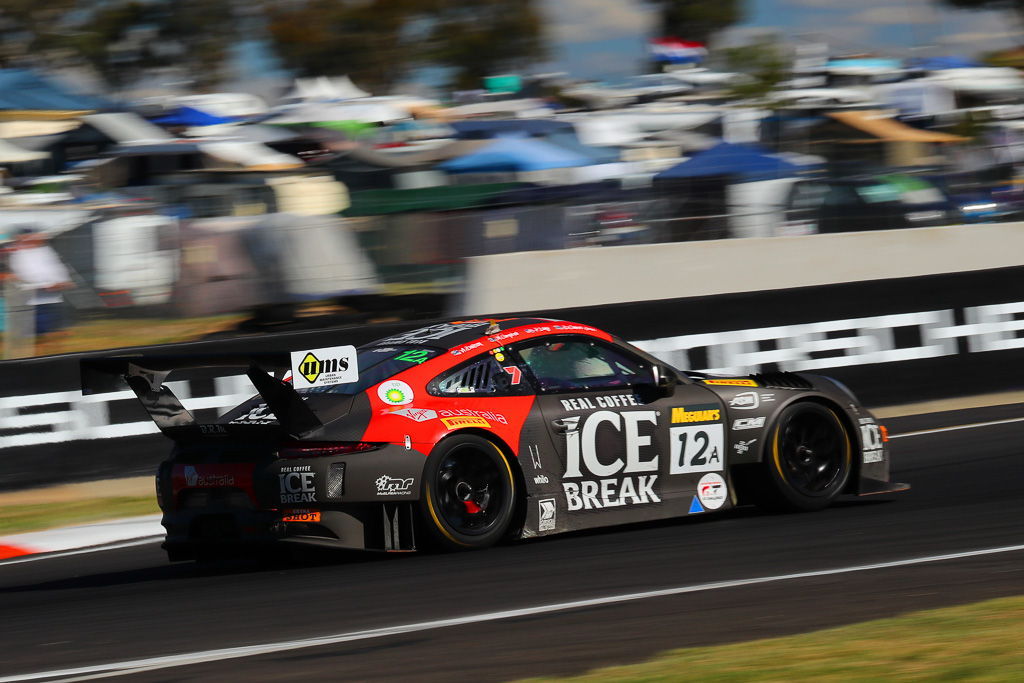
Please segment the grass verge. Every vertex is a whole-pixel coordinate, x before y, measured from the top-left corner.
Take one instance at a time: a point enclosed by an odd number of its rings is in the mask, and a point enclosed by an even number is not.
[[[794,636],[702,648],[691,648],[669,651],[645,663],[598,669],[574,678],[529,680],[661,682],[682,680],[724,682],[755,681],[790,682],[797,681],[834,682],[896,680],[905,681],[1024,681],[1024,597],[1011,597],[962,606],[927,611]]]
[[[73,524],[86,523],[94,521],[152,514],[159,512],[155,498],[151,495],[140,497],[114,497],[40,504],[0,506],[0,535],[5,535],[38,530]]]

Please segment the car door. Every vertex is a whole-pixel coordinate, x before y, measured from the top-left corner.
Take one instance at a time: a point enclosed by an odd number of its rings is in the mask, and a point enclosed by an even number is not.
[[[568,335],[524,342],[513,347],[525,374],[536,390],[540,415],[558,461],[552,488],[556,490],[558,506],[568,514],[568,529],[686,514],[690,510],[697,484],[705,472],[725,474],[724,412],[718,399],[707,388],[680,380],[670,393],[655,387],[651,363],[626,347],[583,336]]]

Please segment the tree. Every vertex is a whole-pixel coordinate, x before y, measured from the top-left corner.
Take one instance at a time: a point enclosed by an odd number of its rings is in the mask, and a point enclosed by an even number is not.
[[[741,19],[743,14],[741,3],[737,0],[647,0],[648,3],[655,6],[658,12],[658,30],[660,35],[666,37],[677,37],[684,40],[707,43],[713,33],[732,25]]]
[[[418,67],[440,66],[453,68],[453,82],[462,87],[479,87],[481,77],[502,69],[521,67],[544,57],[541,16],[533,0],[295,0],[285,4],[269,4],[266,11],[271,42],[286,66],[302,76],[348,74],[358,84],[374,90],[387,90]]]
[[[761,100],[780,83],[790,77],[791,61],[776,42],[762,41],[723,50],[727,66],[730,70],[743,74],[743,79],[731,86],[731,94],[735,97],[746,100]]]
[[[532,0],[479,0],[473,1],[443,0],[439,2],[428,39],[427,58],[434,63],[454,69],[454,86],[461,88],[479,88],[483,77],[507,70],[518,70],[531,63],[541,62],[547,53],[543,35],[543,19]]]
[[[1024,0],[940,0],[941,3],[958,9],[979,10],[1001,10],[1008,11],[1014,14],[1018,24],[1018,28],[1024,26]]]
[[[84,3],[73,0],[50,0],[33,3],[27,0],[0,0],[0,40],[12,50],[2,56],[6,65],[26,63],[46,66],[85,60],[112,83],[120,85],[140,76],[148,68],[176,65],[191,74],[197,83],[207,86],[220,80],[228,48],[236,37],[237,18],[231,0],[96,0]]]

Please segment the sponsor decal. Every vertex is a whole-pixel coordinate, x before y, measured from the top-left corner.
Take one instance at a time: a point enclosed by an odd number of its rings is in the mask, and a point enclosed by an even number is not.
[[[187,486],[200,488],[207,487],[217,487],[232,486],[236,483],[234,476],[227,474],[202,474],[193,466],[189,465],[184,467],[184,474]]]
[[[721,423],[698,426],[671,427],[669,431],[671,447],[670,474],[685,474],[689,473],[722,471],[724,467],[723,457],[724,445],[724,427]]]
[[[754,380],[748,379],[706,379],[702,381],[708,385],[731,386],[757,387],[758,385]]]
[[[405,382],[398,380],[389,380],[384,382],[378,387],[377,394],[380,400],[389,405],[406,405],[413,402],[414,396],[412,388]]]
[[[409,407],[391,411],[381,411],[393,415],[398,415],[412,420],[416,422],[422,422],[435,419],[439,416],[435,410],[413,408]]]
[[[220,424],[199,424],[198,426],[201,433],[205,435],[212,435],[223,436],[227,434],[227,430],[225,426]]]
[[[502,370],[511,376],[510,383],[512,386],[520,384],[522,375],[521,371],[518,367],[514,366],[507,366],[502,368]],[[500,361],[501,359],[497,359]]]
[[[232,420],[230,424],[256,424],[261,425],[274,423],[278,422],[275,416],[266,404],[261,403],[253,408],[248,413],[239,416]]]
[[[762,416],[763,417],[747,418],[741,418],[734,420],[732,427],[733,430],[742,430],[762,428],[765,424],[766,418]]]
[[[612,479],[603,479],[598,481],[562,482],[568,508],[571,512],[586,509],[599,509],[638,504],[645,504],[661,502],[660,496],[652,489],[659,475],[642,475],[638,477],[626,477],[620,480]]]
[[[758,440],[756,439],[749,439],[751,440],[738,441],[733,445],[734,449],[737,454],[744,454],[748,452],[753,444]]]
[[[412,350],[407,350],[395,357],[395,360],[413,363],[417,364],[421,364],[429,359],[430,351],[425,349],[410,349]]]
[[[574,324],[555,324],[551,326],[554,330],[562,332],[572,331],[575,332],[600,332],[595,328],[590,326]]]
[[[599,408],[612,408],[619,407],[636,406],[640,405],[633,394],[621,394],[616,395],[563,399],[559,400],[566,411],[597,410]]]
[[[485,420],[494,421],[504,425],[508,425],[508,420],[505,415],[489,411],[483,411],[467,409],[454,409],[450,410],[439,410],[438,413],[441,418],[450,417],[477,417]]]
[[[356,347],[349,345],[290,352],[291,370],[295,389],[355,382],[358,378]]]
[[[471,416],[458,416],[456,417],[442,417],[441,422],[450,430],[469,427],[474,427],[491,428],[490,423],[485,419],[481,417]]]
[[[700,503],[704,508],[714,510],[723,506],[728,496],[728,490],[725,480],[718,473],[708,473],[703,476],[698,483],[697,488],[697,494]]]
[[[862,462],[865,464],[880,462],[884,460],[883,440],[880,427],[872,418],[868,417],[859,419],[862,444]]]
[[[408,495],[412,493],[412,486],[414,482],[414,478],[394,478],[387,475],[382,475],[375,480],[377,495]]]
[[[532,467],[536,470],[542,469],[542,465],[539,448],[538,444],[532,444],[528,446],[528,451],[530,455]]]
[[[672,408],[671,415],[671,421],[673,424],[686,423],[691,423],[712,422],[720,420],[720,410],[716,404],[708,404],[702,405]]]
[[[775,398],[774,394],[761,394],[752,392],[743,392],[738,394],[729,401],[729,406],[734,409],[745,410],[755,409],[759,408],[762,403],[774,402]]]
[[[281,518],[281,522],[298,522],[302,523],[317,522],[321,522],[321,514],[319,511],[297,510],[292,510],[291,513]]]
[[[555,498],[538,499],[538,508],[539,512],[538,517],[538,531],[550,531],[556,529],[556,515],[557,507]]]
[[[545,475],[538,475],[534,477],[534,484],[549,484],[549,478]]]
[[[561,422],[565,430],[567,463],[563,479],[582,478],[589,475],[597,479],[577,482],[562,481],[568,510],[595,509],[634,504],[658,503],[662,500],[653,489],[659,475],[622,476],[658,471],[658,454],[649,452],[652,444],[651,434],[641,434],[641,425],[657,426],[657,413],[653,411],[633,411],[621,413],[605,410],[601,410],[588,415],[563,418]],[[625,444],[623,455],[608,463],[600,462],[597,452],[597,431],[602,426],[613,429],[623,435]]]
[[[279,476],[280,503],[316,502],[315,489],[315,473],[311,471],[311,466],[290,466],[280,468]]]

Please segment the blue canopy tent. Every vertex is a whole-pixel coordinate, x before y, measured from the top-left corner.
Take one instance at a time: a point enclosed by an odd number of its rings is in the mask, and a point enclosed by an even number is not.
[[[187,106],[181,106],[171,113],[167,115],[152,119],[152,123],[169,126],[186,126],[191,127],[216,125],[233,122],[233,119],[218,116]]]
[[[735,177],[736,182],[750,182],[796,176],[805,168],[790,162],[756,145],[750,144],[739,144],[722,142],[706,150],[697,153],[687,160],[657,174],[654,180],[662,180],[725,176]]]
[[[570,150],[532,138],[499,138],[493,142],[470,153],[447,161],[439,165],[440,169],[452,173],[521,172],[592,165],[591,159]]]

